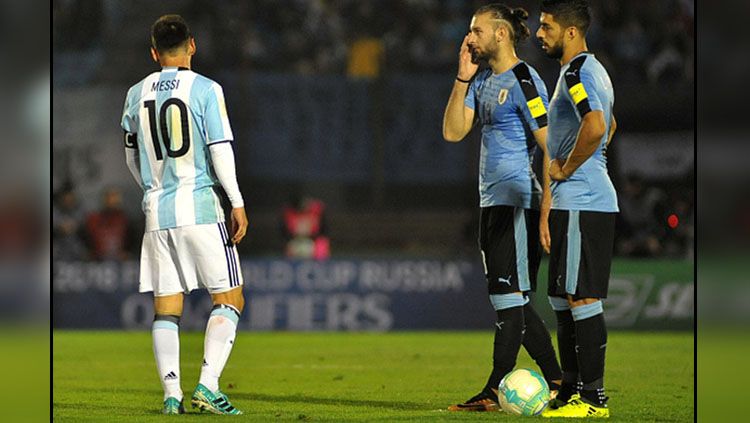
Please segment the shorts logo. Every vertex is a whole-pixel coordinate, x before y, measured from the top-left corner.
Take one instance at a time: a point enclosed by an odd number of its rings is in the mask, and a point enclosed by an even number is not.
[[[508,89],[501,89],[498,95],[498,102],[500,105],[504,104],[507,99],[508,93]]]
[[[509,286],[511,285],[511,281],[512,275],[508,275],[510,276],[506,279],[501,277],[498,278],[498,282],[501,283],[505,283],[509,285]]]

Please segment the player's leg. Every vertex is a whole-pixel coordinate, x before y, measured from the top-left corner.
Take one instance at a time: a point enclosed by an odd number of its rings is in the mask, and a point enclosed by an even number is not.
[[[153,348],[159,374],[164,391],[164,406],[163,413],[168,414],[181,414],[185,412],[182,404],[183,394],[180,383],[180,365],[179,323],[183,308],[183,293],[176,294],[154,297],[154,306],[155,314],[152,328]]]
[[[152,326],[152,336],[153,348],[157,369],[164,392],[163,414],[184,414],[184,408],[182,404],[183,394],[181,390],[179,328],[179,323],[183,308],[183,288],[180,282],[179,273],[171,251],[169,235],[167,230],[145,232],[142,246],[141,259],[140,292],[154,292],[154,320]]]
[[[561,383],[562,373],[551,339],[550,335],[545,323],[536,311],[527,297],[523,310],[525,326],[522,344],[532,359],[536,362],[549,386],[553,398],[557,395]],[[541,250],[539,240],[539,212],[535,210],[525,210],[524,228],[517,228],[527,234],[527,245],[528,273],[530,288],[526,293],[535,291],[538,271],[541,257]]]
[[[574,321],[577,357],[580,377],[582,384],[579,397],[575,397],[564,406],[547,413],[547,417],[608,417],[609,413],[604,388],[604,375],[607,334],[603,313],[601,298],[605,298],[607,294],[614,235],[614,213],[580,212],[570,212],[569,237],[570,241],[568,247],[573,250],[568,256],[569,270],[578,276],[566,286],[568,304]]]
[[[244,307],[244,298],[242,292],[243,281],[236,247],[230,242],[230,236],[224,223],[188,226],[180,234],[186,247],[181,253],[186,256],[181,261],[193,263],[190,271],[183,272],[188,276],[192,271],[195,280],[199,281],[200,285],[208,289],[214,305],[208,319],[204,341],[204,352],[200,378],[191,400],[193,406],[218,414],[242,414],[239,410],[232,405],[226,395],[221,392],[219,385],[219,379],[225,366],[234,344],[240,315]]]
[[[555,313],[557,322],[557,341],[562,373],[562,381],[560,389],[556,398],[550,402],[550,408],[554,409],[565,404],[574,395],[578,393],[579,370],[575,347],[576,343],[574,322],[566,296],[566,273],[568,245],[567,246],[568,211],[560,210],[551,210],[549,223],[551,239],[551,246],[548,279],[548,292],[550,304]]]
[[[214,391],[219,390],[219,379],[229,357],[234,343],[238,321],[244,306],[244,300],[241,285],[226,292],[212,294],[213,307],[207,323],[205,336],[203,365],[201,371],[199,383]]]
[[[499,409],[497,398],[498,385],[504,376],[513,369],[522,342],[524,322],[523,311],[524,299],[519,281],[516,263],[514,227],[515,208],[508,206],[496,206],[480,209],[480,232],[479,241],[488,287],[489,297],[497,316],[494,329],[493,352],[493,367],[486,383],[481,392],[464,403],[451,406],[449,410],[491,411]]]

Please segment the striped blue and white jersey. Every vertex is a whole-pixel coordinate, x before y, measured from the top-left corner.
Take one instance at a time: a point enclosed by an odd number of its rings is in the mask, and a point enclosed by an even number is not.
[[[233,135],[229,122],[222,89],[219,84],[186,68],[164,67],[161,71],[153,73],[129,89],[124,106],[121,125],[125,132],[125,147],[137,149],[140,172],[144,193],[142,208],[146,217],[146,231],[150,231],[191,225],[223,222],[224,217],[218,192],[221,186],[214,171],[208,146],[215,143],[233,141]]]

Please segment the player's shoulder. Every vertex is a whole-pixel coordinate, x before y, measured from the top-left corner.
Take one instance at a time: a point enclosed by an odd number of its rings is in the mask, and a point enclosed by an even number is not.
[[[516,81],[516,85],[520,90],[524,92],[524,96],[527,97],[534,98],[540,90],[546,93],[546,88],[536,69],[523,60],[518,63],[512,69]]]
[[[222,88],[220,84],[214,80],[202,74],[195,72],[191,70],[194,75],[194,80],[193,84],[201,90],[207,91],[210,89],[218,88],[220,89]]]
[[[144,85],[148,83],[151,80],[158,78],[159,72],[152,72],[130,87],[127,92],[127,100],[134,99],[136,100],[141,99]]]
[[[565,70],[564,73],[566,80],[580,81],[581,75],[583,74],[590,75],[594,75],[602,73],[607,73],[606,70],[600,61],[596,58],[594,54],[586,52],[581,54],[573,59]]]

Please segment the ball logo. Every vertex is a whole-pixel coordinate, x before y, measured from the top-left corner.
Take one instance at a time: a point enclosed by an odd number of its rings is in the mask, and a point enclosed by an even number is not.
[[[498,95],[498,102],[500,105],[504,104],[507,99],[508,93],[508,89],[501,89]]]

